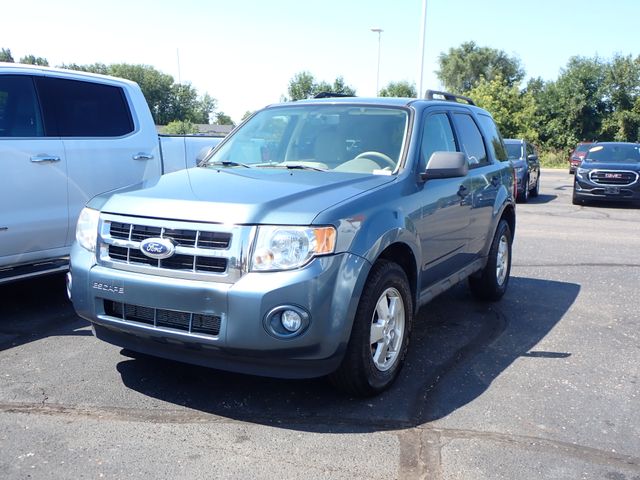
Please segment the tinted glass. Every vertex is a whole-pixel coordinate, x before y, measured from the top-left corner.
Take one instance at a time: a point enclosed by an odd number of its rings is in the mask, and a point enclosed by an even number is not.
[[[508,159],[514,160],[518,160],[522,157],[521,150],[521,144],[519,143],[516,144],[512,143],[506,143],[505,145],[507,153]]]
[[[468,159],[470,168],[486,165],[489,163],[482,136],[476,124],[471,116],[467,114],[462,114],[456,113],[454,116],[462,149],[466,154]]]
[[[601,144],[593,147],[589,150],[585,159],[586,162],[597,162],[620,163],[640,163],[640,146],[636,144]]]
[[[479,114],[478,118],[487,137],[488,145],[492,152],[494,159],[501,161],[506,161],[509,157],[502,138],[495,123],[492,118],[487,115]]]
[[[432,154],[437,151],[456,151],[456,144],[452,128],[448,116],[443,113],[428,115],[425,120],[421,142],[421,146],[420,171],[424,170]]]
[[[45,114],[45,121],[48,133],[69,137],[112,137],[125,135],[133,131],[134,127],[131,115],[122,89],[118,87],[88,82],[55,78],[44,77],[37,79],[37,83]]]
[[[32,77],[20,75],[0,75],[0,137],[38,137],[44,135],[43,126],[38,102],[33,83]]]

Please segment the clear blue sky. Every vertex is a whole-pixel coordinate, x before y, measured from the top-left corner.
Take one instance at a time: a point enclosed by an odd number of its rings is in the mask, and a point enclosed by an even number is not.
[[[401,80],[417,83],[419,40],[422,0],[325,0],[321,2],[298,0],[128,0],[30,0],[15,1],[5,0],[1,9],[0,48],[10,48],[15,59],[27,54],[46,57],[53,66],[65,63],[145,63],[192,84],[202,93],[207,92],[218,100],[218,108],[238,121],[244,113],[278,101],[286,93],[289,80],[298,72],[308,70],[319,80],[332,81],[339,75],[362,96],[375,95],[378,40],[371,27],[382,27],[380,85]],[[438,54],[472,39],[479,45],[500,49],[520,59],[528,77],[556,78],[571,56],[599,56],[607,60],[616,54],[639,56],[640,52],[640,0],[428,0],[424,80],[424,88],[440,88],[436,75]]]

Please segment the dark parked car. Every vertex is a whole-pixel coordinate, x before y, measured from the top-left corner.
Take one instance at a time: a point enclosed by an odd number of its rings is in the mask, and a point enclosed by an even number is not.
[[[524,140],[518,139],[504,139],[508,157],[512,162],[515,169],[517,185],[517,201],[527,203],[529,196],[537,197],[539,193],[540,181],[540,165],[538,155],[534,146],[530,143]]]
[[[612,142],[594,143],[581,164],[577,169],[574,181],[573,198],[573,204],[582,204],[587,200],[640,201],[640,145],[635,143]]]
[[[575,173],[576,168],[579,167],[586,154],[589,149],[593,144],[593,142],[579,142],[576,147],[570,155],[569,160],[569,173],[571,174]]]

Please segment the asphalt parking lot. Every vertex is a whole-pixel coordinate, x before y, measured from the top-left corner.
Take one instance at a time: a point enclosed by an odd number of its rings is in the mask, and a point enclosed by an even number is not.
[[[406,365],[398,382],[386,393],[370,400],[347,398],[331,389],[324,380],[286,381],[227,373],[145,357],[133,358],[119,348],[94,340],[87,323],[76,316],[65,295],[63,277],[57,276],[0,286],[0,477],[5,479],[44,478],[422,479],[579,479],[640,480],[640,315],[637,304],[640,281],[640,208],[621,205],[571,205],[571,177],[566,170],[543,170],[541,196],[518,206],[512,277],[508,293],[500,303],[484,304],[473,301],[465,285],[458,285],[419,311]]]

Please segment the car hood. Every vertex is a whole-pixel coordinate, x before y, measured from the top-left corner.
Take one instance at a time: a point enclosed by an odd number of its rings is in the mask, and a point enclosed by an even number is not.
[[[583,160],[581,164],[581,168],[583,168],[592,170],[596,169],[603,170],[629,170],[633,171],[640,172],[640,163],[636,162],[627,162],[629,163],[618,162],[614,163],[610,162],[594,162],[587,160]]]
[[[395,180],[396,176],[277,169],[206,168],[198,167],[165,175],[155,180],[100,195],[89,202],[88,206],[108,213],[156,218],[235,224],[260,224],[303,225],[312,224],[315,217],[321,212],[334,205]]]

